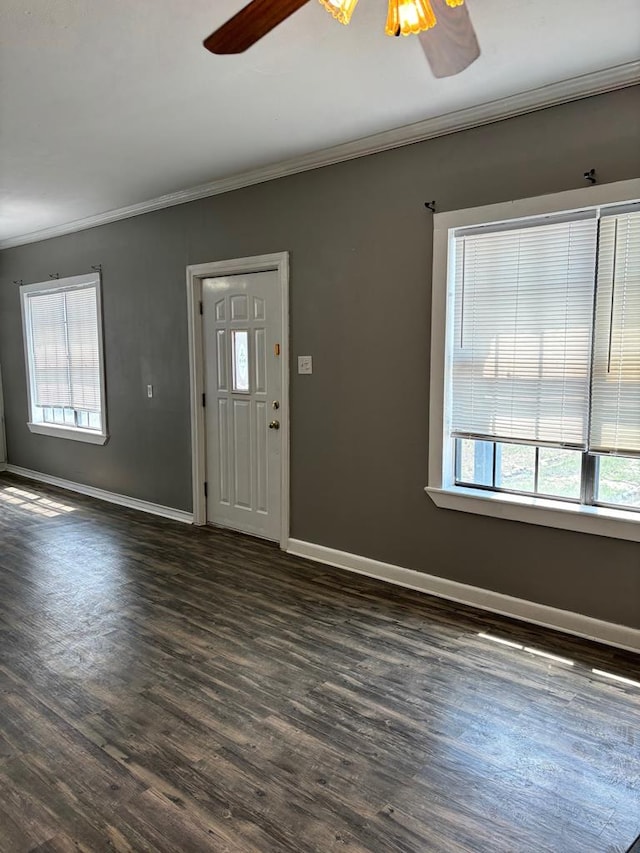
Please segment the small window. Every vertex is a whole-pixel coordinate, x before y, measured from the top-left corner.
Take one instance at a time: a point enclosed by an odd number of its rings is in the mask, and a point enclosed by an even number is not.
[[[100,277],[92,275],[66,278],[20,287],[28,382],[29,408],[29,429],[33,432],[101,444],[107,442],[102,341]]]
[[[636,458],[614,457],[600,457],[598,466],[597,489],[597,502],[607,505],[640,508],[640,459]]]
[[[249,376],[249,334],[247,330],[234,330],[232,333],[233,351],[233,391],[240,392],[246,393],[250,391]]]
[[[465,439],[458,439],[456,445],[456,485],[490,489],[498,491],[576,501],[580,501],[583,457],[578,451],[518,444],[502,443]]]

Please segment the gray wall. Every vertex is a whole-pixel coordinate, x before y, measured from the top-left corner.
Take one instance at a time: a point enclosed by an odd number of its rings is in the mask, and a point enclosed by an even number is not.
[[[435,198],[441,211],[570,189],[584,184],[581,173],[594,166],[602,183],[640,176],[640,88],[600,96],[389,152],[260,185],[3,253],[0,289],[0,362],[3,368],[9,459],[13,464],[173,507],[190,509],[190,440],[185,265],[283,250],[291,250],[292,355],[313,354],[314,376],[292,376],[292,536],[539,602],[640,628],[640,548],[637,544],[437,509],[423,491],[427,478],[431,238],[431,218],[423,201]],[[18,290],[11,280],[41,281],[54,271],[63,276],[82,273],[98,262],[103,265],[106,364],[110,441],[104,448],[29,434]],[[145,384],[154,383],[156,397],[146,399]]]

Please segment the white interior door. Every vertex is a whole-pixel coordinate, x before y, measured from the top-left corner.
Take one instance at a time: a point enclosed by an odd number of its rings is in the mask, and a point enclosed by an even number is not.
[[[203,279],[203,319],[207,493],[207,522],[278,541],[281,534],[282,463],[281,399],[282,395],[281,344],[282,336],[282,299],[277,271],[269,271]]]

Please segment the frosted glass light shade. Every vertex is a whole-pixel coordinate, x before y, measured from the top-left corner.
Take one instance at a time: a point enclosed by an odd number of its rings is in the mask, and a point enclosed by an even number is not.
[[[328,11],[341,23],[345,25],[349,23],[354,10],[357,4],[358,0],[319,0],[322,6]]]
[[[429,0],[390,0],[385,33],[392,36],[415,34],[429,29],[436,25],[436,18]]]

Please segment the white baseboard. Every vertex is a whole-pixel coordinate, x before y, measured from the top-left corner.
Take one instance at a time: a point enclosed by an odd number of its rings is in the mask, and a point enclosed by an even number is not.
[[[286,551],[291,554],[456,602],[535,624],[638,653],[640,652],[640,630],[600,620],[584,615],[525,600],[360,556],[291,538]]]
[[[42,482],[111,503],[185,523],[193,523],[192,513],[187,512],[127,496],[114,493],[87,485],[77,483],[46,474],[19,467],[8,463],[4,470],[22,477]]]

